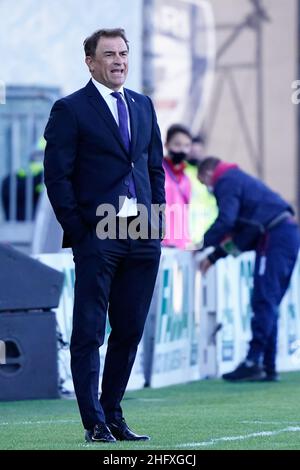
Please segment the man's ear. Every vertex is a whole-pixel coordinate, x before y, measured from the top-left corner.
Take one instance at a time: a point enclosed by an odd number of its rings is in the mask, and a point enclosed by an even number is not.
[[[197,178],[201,183],[202,181],[203,174],[198,172],[197,174]]]
[[[212,177],[213,177],[214,170],[211,169],[206,171],[206,176],[207,184],[211,185],[212,181]]]
[[[211,186],[213,173],[213,170],[206,170],[201,173],[200,178],[198,175],[198,178],[202,183],[203,184],[207,186]]]
[[[86,56],[85,60],[85,64],[86,63],[88,67],[90,72],[93,72],[94,70],[92,63],[93,65],[93,58],[90,56]]]

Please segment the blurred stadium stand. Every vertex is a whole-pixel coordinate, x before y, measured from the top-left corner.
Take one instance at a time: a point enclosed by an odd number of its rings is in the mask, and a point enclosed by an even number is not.
[[[9,242],[25,251],[30,251],[33,233],[33,217],[37,198],[32,197],[37,185],[40,186],[36,189],[41,191],[43,147],[42,137],[52,104],[60,96],[60,90],[56,87],[22,86],[8,86],[6,90],[6,105],[0,107],[0,183],[2,191],[2,202],[0,212],[0,222],[1,226],[0,237],[0,242]],[[8,205],[4,212],[3,202]]]

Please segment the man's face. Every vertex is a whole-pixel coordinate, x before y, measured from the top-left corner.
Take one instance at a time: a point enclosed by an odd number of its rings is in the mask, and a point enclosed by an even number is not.
[[[208,188],[210,188],[212,184],[213,170],[207,170],[203,172],[199,174],[198,173],[198,178],[200,182],[206,186]]]
[[[128,50],[125,41],[120,37],[101,37],[98,42],[94,58],[88,55],[86,58],[86,62],[93,78],[107,87],[115,91],[118,91],[125,81],[128,73]]]
[[[203,144],[199,142],[193,142],[191,146],[190,154],[189,155],[189,159],[191,159],[196,160],[200,162],[203,158],[205,153]]]

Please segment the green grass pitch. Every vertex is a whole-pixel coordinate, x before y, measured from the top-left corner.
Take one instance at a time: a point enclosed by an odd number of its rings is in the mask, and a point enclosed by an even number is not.
[[[150,450],[222,450],[300,450],[300,417],[299,396],[300,372],[282,374],[281,383],[244,383],[236,384],[226,383],[220,380],[210,380],[153,390],[149,389],[127,393],[123,401],[124,414],[128,423],[135,431],[151,435],[151,441],[142,443],[86,444],[83,438],[83,433],[76,402],[70,399],[21,401],[17,402],[0,402],[0,449],[47,449],[51,450],[70,449],[89,451],[97,449],[110,450],[139,449]]]

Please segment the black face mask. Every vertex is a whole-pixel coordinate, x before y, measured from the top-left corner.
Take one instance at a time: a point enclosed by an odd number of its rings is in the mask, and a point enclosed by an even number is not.
[[[187,154],[184,152],[179,152],[171,151],[170,149],[169,154],[170,158],[171,158],[173,163],[175,164],[179,164],[187,158]]]

